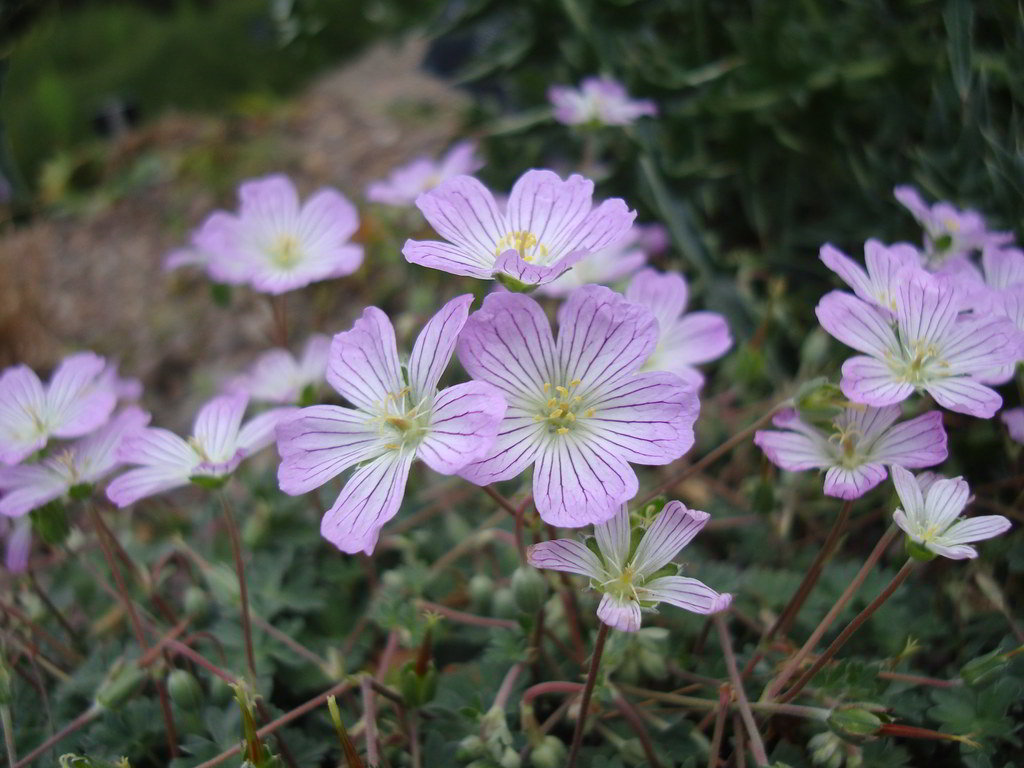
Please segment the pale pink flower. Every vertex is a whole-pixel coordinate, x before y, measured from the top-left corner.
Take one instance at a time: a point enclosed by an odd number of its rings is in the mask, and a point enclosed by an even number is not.
[[[1012,439],[1019,443],[1024,444],[1024,407],[1013,408],[1002,412],[1000,417],[1006,426],[1009,434]]]
[[[864,246],[866,269],[831,244],[826,244],[821,247],[819,256],[822,262],[845,282],[859,298],[890,313],[895,312],[898,288],[906,278],[906,273],[921,270],[921,255],[915,247],[905,244],[886,246],[877,240],[869,239]]]
[[[925,262],[932,268],[938,268],[948,260],[965,257],[990,245],[1002,246],[1012,242],[1013,234],[1006,232],[995,232],[988,229],[982,216],[974,210],[960,210],[948,202],[942,201],[929,206],[912,186],[898,186],[893,190],[897,200],[908,209],[924,230]]]
[[[653,101],[631,99],[624,86],[613,78],[602,76],[584,78],[578,90],[568,86],[553,85],[548,89],[548,98],[553,106],[555,119],[566,125],[594,124],[598,125],[621,126],[628,125],[643,116],[653,116],[657,114],[657,108]]]
[[[297,404],[308,388],[315,387],[325,380],[331,341],[330,337],[323,334],[314,334],[307,341],[298,360],[286,349],[273,349],[261,355],[247,372],[231,380],[226,389],[234,392],[241,391],[247,393],[253,401],[280,404]]]
[[[598,251],[580,261],[571,269],[552,282],[540,286],[537,290],[539,294],[560,298],[564,298],[583,285],[592,284],[601,284],[610,286],[632,275],[644,266],[649,253],[655,253],[661,237],[659,233],[662,229],[659,225],[633,226],[625,238],[616,244]]]
[[[452,147],[444,157],[437,161],[427,157],[418,157],[407,164],[393,170],[387,179],[375,181],[368,185],[365,197],[370,201],[398,207],[412,206],[419,195],[434,188],[444,181],[455,176],[472,174],[483,166],[483,162],[476,154],[476,146],[471,142],[459,142]]]

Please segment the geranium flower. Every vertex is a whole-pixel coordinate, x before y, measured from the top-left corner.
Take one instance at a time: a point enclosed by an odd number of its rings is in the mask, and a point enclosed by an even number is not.
[[[13,574],[21,573],[27,570],[32,546],[32,524],[28,518],[7,521],[4,563],[6,569]]]
[[[448,365],[459,334],[465,324],[472,298],[468,293],[447,303],[424,327],[416,341],[406,370],[399,363],[393,326],[387,316],[376,307],[368,307],[350,330],[334,336],[326,379],[355,408],[321,405],[302,409],[277,427],[277,443],[282,460],[278,474],[280,488],[288,494],[298,495],[319,487],[350,467],[359,465],[321,521],[321,534],[342,551],[373,553],[382,526],[396,514],[401,504],[411,464],[418,458],[440,474],[451,475],[489,451],[507,407],[500,391],[492,385],[479,381],[463,383],[438,391],[437,384]]]
[[[684,314],[688,300],[688,287],[684,278],[676,273],[659,273],[651,268],[639,272],[632,280],[625,293],[627,300],[644,305],[652,311],[658,322],[659,330],[657,346],[643,366],[642,370],[664,370],[674,373],[697,388],[703,386],[704,376],[693,366],[719,358],[732,346],[732,340],[726,320],[720,314],[704,311]]]
[[[552,282],[542,285],[537,289],[540,294],[560,298],[564,298],[583,285],[594,284],[610,285],[633,274],[645,264],[649,251],[653,251],[652,243],[659,236],[650,234],[650,228],[661,228],[656,225],[650,225],[646,227],[634,226],[623,240],[616,244],[593,253],[579,262],[571,269]]]
[[[983,217],[974,210],[960,210],[944,200],[929,206],[912,186],[899,186],[894,189],[894,195],[901,204],[908,209],[924,230],[925,258],[931,268],[939,267],[948,260],[965,257],[990,245],[1005,245],[1012,241],[1013,234],[1005,232],[994,232],[987,229]]]
[[[643,116],[653,116],[657,114],[657,107],[651,100],[632,100],[621,83],[609,77],[599,76],[585,78],[577,89],[568,86],[554,85],[548,89],[548,98],[554,108],[555,119],[567,125],[593,124],[615,126],[628,125]]]
[[[73,438],[87,434],[107,421],[116,404],[117,396],[102,378],[106,363],[103,357],[85,351],[66,358],[56,369],[49,384],[44,387],[35,372],[23,365],[11,366],[0,375],[0,462],[10,465],[17,464],[32,453],[44,447],[50,437]]]
[[[947,436],[943,427],[941,411],[932,411],[896,425],[901,409],[896,405],[879,408],[868,406],[847,409],[836,418],[828,430],[803,421],[794,409],[785,409],[774,416],[773,424],[784,431],[758,430],[753,441],[774,464],[787,471],[803,471],[811,469],[827,469],[824,484],[825,495],[848,500],[860,497],[886,479],[886,466],[896,465],[913,468],[932,466],[947,459]]]
[[[549,170],[529,170],[512,187],[505,214],[501,212],[491,192],[472,176],[455,176],[417,198],[416,204],[431,225],[447,242],[406,240],[403,255],[411,263],[455,274],[483,279],[501,279],[507,286],[517,288],[535,286],[553,281],[589,254],[614,245],[626,236],[636,215],[620,198],[608,199],[592,210],[593,182],[575,174],[564,180]]]
[[[459,142],[453,146],[441,160],[437,161],[427,157],[420,157],[392,171],[387,179],[375,181],[368,185],[365,197],[370,201],[393,206],[412,206],[419,195],[432,189],[444,181],[455,176],[472,174],[483,166],[483,162],[476,154],[476,146],[471,142]]]
[[[955,286],[947,281],[923,273],[908,275],[899,287],[895,299],[895,328],[888,317],[878,309],[850,294],[834,291],[822,298],[815,311],[823,328],[838,340],[866,354],[850,358],[843,364],[841,386],[845,395],[854,401],[877,406],[892,405],[905,399],[916,391],[926,391],[944,408],[988,419],[1001,407],[1001,396],[979,381],[985,371],[1014,362],[1019,355],[1018,331],[1009,320],[997,316],[957,317],[963,300]]]
[[[719,593],[698,580],[677,575],[679,568],[666,568],[676,556],[703,528],[710,516],[705,512],[687,509],[680,501],[670,501],[662,510],[634,546],[629,514],[624,504],[613,517],[594,529],[598,553],[576,539],[559,539],[539,543],[528,547],[528,562],[535,567],[572,573],[588,577],[592,588],[603,593],[597,614],[602,623],[623,631],[637,631],[641,626],[641,610],[652,611],[661,601],[698,614],[711,614],[726,609],[731,603],[732,595]]]
[[[263,354],[246,373],[232,379],[227,386],[229,391],[247,393],[253,401],[281,404],[297,404],[308,388],[314,387],[324,380],[331,342],[330,336],[315,333],[306,342],[301,356],[297,359],[287,349],[273,349]]]
[[[893,483],[903,506],[893,513],[894,520],[916,547],[911,547],[911,553],[923,559],[939,555],[952,559],[977,558],[977,550],[968,544],[1001,535],[1011,527],[1010,521],[1003,516],[995,515],[958,519],[969,500],[969,485],[960,477],[951,479],[939,478],[925,486],[908,471],[898,466],[892,466]]]
[[[1006,426],[1011,439],[1019,443],[1024,444],[1024,408],[1018,407],[1019,408],[1009,409],[1002,412],[1000,417]]]
[[[896,294],[906,271],[920,270],[921,255],[917,249],[907,244],[898,244],[887,246],[876,240],[870,239],[864,245],[866,269],[831,244],[826,244],[821,247],[819,255],[821,261],[847,284],[859,298],[890,313],[895,312]]]
[[[0,489],[4,494],[0,499],[0,515],[20,516],[77,490],[89,487],[105,478],[119,465],[118,450],[125,437],[143,428],[149,421],[150,415],[136,407],[129,407],[116,415],[96,431],[36,463],[0,468]]]
[[[119,507],[125,507],[143,498],[195,482],[199,484],[215,484],[232,473],[244,459],[271,444],[277,422],[295,410],[290,408],[279,408],[264,412],[241,424],[249,398],[243,393],[215,397],[203,406],[197,414],[192,435],[186,440],[163,428],[146,427],[125,436],[117,452],[117,458],[121,463],[137,467],[117,476],[107,487],[107,497]]]
[[[238,215],[217,211],[209,217],[195,234],[192,241],[197,259],[205,259],[210,275],[221,282],[245,282],[258,291],[274,294],[281,294],[318,281],[348,275],[358,268],[363,258],[363,247],[348,242],[359,226],[357,210],[343,195],[331,188],[320,189],[301,206],[294,184],[284,175],[273,175],[245,182],[239,188],[240,209]]]
[[[605,521],[637,493],[637,478],[630,464],[663,465],[680,457],[694,444],[693,426],[700,408],[695,389],[671,372],[637,372],[656,345],[658,324],[649,310],[604,287],[591,285],[576,290],[558,311],[559,333],[556,343],[547,318],[537,301],[518,293],[492,293],[486,297],[480,310],[471,315],[459,340],[459,359],[472,377],[492,383],[504,393],[509,407],[493,449],[459,474],[480,486],[512,478],[534,464],[533,491],[537,510],[545,521],[555,526],[576,527]]]

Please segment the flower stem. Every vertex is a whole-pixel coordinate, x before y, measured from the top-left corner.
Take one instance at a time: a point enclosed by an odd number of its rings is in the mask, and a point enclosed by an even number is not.
[[[575,768],[578,755],[582,742],[590,702],[595,685],[605,644],[610,628],[607,624],[600,622],[597,636],[587,676],[582,695],[580,710],[575,729],[573,740],[565,768]]]
[[[18,762],[17,757],[17,753],[14,738],[13,721],[9,704],[4,703],[0,705],[0,723],[2,723],[6,753],[8,758],[8,765],[13,766]]]
[[[252,638],[251,621],[247,585],[242,555],[240,533],[230,503],[224,490],[220,489],[219,493],[225,522],[227,526],[232,549],[234,562],[240,589],[241,615],[248,669],[254,685],[256,681],[256,669]]]
[[[882,536],[860,570],[808,639],[774,680],[769,683],[762,694],[761,701],[768,701],[775,697],[787,682],[796,672],[840,613],[855,594],[877,562],[896,536],[899,530],[894,524]]]
[[[13,764],[13,768],[25,768],[45,752],[68,736],[84,727],[102,714],[103,708],[98,704],[94,703],[90,708],[86,710],[67,725],[27,754],[19,761]]]
[[[784,703],[793,699],[821,669],[843,646],[849,639],[907,579],[916,566],[916,561],[910,558],[877,597],[854,618],[818,659],[814,663],[779,700]]]
[[[270,301],[274,324],[274,342],[276,346],[283,348],[288,348],[288,342],[287,301],[285,294],[270,296]]]
[[[769,763],[763,742],[743,687],[743,682],[739,673],[728,629],[723,612],[714,614],[713,619],[717,631],[731,681],[737,701],[738,707],[750,741],[750,746],[757,766],[767,766]]]

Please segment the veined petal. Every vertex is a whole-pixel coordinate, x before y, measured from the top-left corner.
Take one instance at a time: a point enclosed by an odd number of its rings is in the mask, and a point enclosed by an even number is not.
[[[944,545],[940,539],[927,542],[925,547],[939,555],[954,560],[973,559],[978,556],[977,550],[973,547],[968,545]]]
[[[654,573],[669,563],[683,548],[687,546],[706,524],[711,516],[706,512],[688,509],[680,501],[669,501],[640,540],[632,560],[637,578],[644,578]]]
[[[82,481],[95,482],[101,479],[119,463],[118,454],[119,447],[126,436],[144,428],[150,422],[150,414],[137,407],[131,406],[118,413],[105,425],[95,432],[79,440],[72,448],[72,460],[75,472]]]
[[[302,355],[298,362],[300,380],[307,384],[320,382],[324,379],[331,345],[331,338],[325,334],[311,334],[304,347]]]
[[[1001,414],[1001,419],[1006,426],[1011,439],[1019,443],[1024,443],[1024,408],[1006,409]]]
[[[915,389],[913,385],[896,376],[890,367],[880,360],[865,356],[855,356],[846,360],[842,367],[842,378],[840,384],[842,392],[853,401],[878,407],[890,405],[901,402],[912,395]]]
[[[473,298],[472,294],[464,294],[446,303],[424,326],[416,340],[408,364],[409,381],[412,391],[412,402],[418,402],[426,397],[432,397],[436,392],[439,380],[447,367],[455,348],[460,333],[466,322]]]
[[[870,282],[871,300],[889,311],[895,311],[896,301],[896,294],[902,281],[906,279],[906,275],[923,272],[920,253],[910,244],[897,244],[886,247],[876,240],[868,240],[865,244],[865,259]]]
[[[910,526],[916,530],[923,529],[927,525],[925,509],[925,497],[919,484],[912,473],[898,465],[893,465],[890,469],[892,481],[902,505]]]
[[[467,465],[457,472],[460,476],[475,484],[482,486],[516,477],[534,462],[546,438],[546,431],[544,426],[528,416],[507,416],[500,425],[498,434],[494,443],[485,457]]]
[[[860,449],[870,445],[890,428],[901,414],[901,410],[897,405],[883,407],[871,407],[847,408],[836,420],[837,426],[841,429],[848,430],[852,429],[857,437],[857,444]]]
[[[694,312],[681,317],[675,324],[667,328],[663,326],[659,343],[658,356],[665,360],[672,360],[681,365],[689,365],[709,362],[723,355],[732,346],[732,339],[725,318],[717,313],[709,312]]]
[[[278,450],[282,460],[278,470],[279,485],[282,491],[291,495],[302,494],[322,485],[354,464],[374,458],[384,452],[384,441],[371,415],[356,410],[329,405],[321,405],[302,409],[278,423],[276,430]]]
[[[985,280],[990,287],[998,289],[1007,288],[1017,284],[1024,283],[1024,252],[1015,248],[1007,248],[996,246],[986,246],[983,251],[981,259],[984,270]]]
[[[875,307],[852,295],[839,291],[832,291],[820,300],[815,311],[821,325],[831,335],[848,346],[876,358],[882,358],[898,349],[898,340],[889,322]]]
[[[124,463],[156,467],[168,467],[183,473],[186,478],[201,463],[201,458],[187,442],[177,435],[163,428],[147,427],[125,435],[117,450],[118,460]]]
[[[537,286],[549,283],[561,277],[578,262],[587,255],[587,251],[574,251],[564,255],[549,265],[531,263],[527,261],[515,249],[510,249],[503,252],[497,257],[493,269],[494,274],[504,274],[524,284]]]
[[[600,551],[613,570],[620,571],[625,566],[625,562],[629,552],[631,540],[631,529],[627,505],[623,504],[615,515],[605,522],[594,526],[595,537]]]
[[[834,461],[829,444],[823,437],[789,431],[759,430],[755,434],[753,443],[760,448],[771,462],[782,469],[789,471],[801,471],[824,468],[832,465]]]
[[[1007,318],[989,316],[976,319],[965,318],[957,321],[950,329],[941,343],[941,355],[948,363],[947,372],[952,375],[965,374],[972,377],[982,370],[1016,363],[1020,352],[1020,334],[1016,324]]]
[[[440,241],[417,241],[408,239],[403,246],[402,253],[408,263],[447,272],[451,274],[482,279],[493,279],[494,265],[494,255],[486,256],[477,250],[468,251],[463,247]]]
[[[0,491],[4,491],[0,499],[0,514],[11,517],[21,516],[63,495],[68,489],[67,479],[44,464],[23,464],[18,466],[0,467]]]
[[[1011,528],[1011,521],[1002,515],[989,515],[963,519],[955,523],[935,541],[946,546],[964,544],[988,539],[1002,534]]]
[[[238,449],[238,438],[240,424],[248,403],[248,396],[243,393],[215,397],[202,407],[197,415],[193,430],[193,435],[211,464],[221,464],[232,460]]]
[[[564,237],[555,240],[552,251],[564,253],[583,252],[588,254],[619,244],[627,237],[636,217],[636,210],[630,210],[622,199],[614,198],[604,201],[590,212],[581,224],[571,231],[565,230]]]
[[[543,521],[557,527],[579,527],[603,522],[617,513],[622,503],[634,497],[638,489],[637,478],[631,467],[617,454],[607,451],[601,442],[578,438],[574,432],[563,435],[551,436],[543,443],[535,466],[533,486],[536,507]]]
[[[266,411],[252,418],[239,430],[237,438],[237,447],[243,451],[248,456],[260,451],[274,442],[275,438],[275,429],[281,421],[299,412],[300,409],[291,407],[282,407]]]
[[[819,257],[826,267],[840,277],[854,292],[857,296],[865,301],[876,303],[872,284],[865,269],[844,253],[830,244],[824,244],[819,251]]]
[[[937,481],[929,488],[925,497],[925,516],[929,526],[935,526],[939,531],[943,531],[960,515],[967,503],[969,495],[969,485],[960,477],[949,479],[942,479]]]
[[[106,422],[116,405],[116,395],[112,389],[98,381],[106,366],[106,359],[89,352],[69,356],[58,366],[47,388],[46,399],[47,422],[53,435],[64,438],[76,437],[87,434]]]
[[[492,265],[499,242],[507,232],[507,226],[490,191],[474,177],[460,175],[448,179],[433,189],[418,196],[415,203],[436,232],[463,252],[466,261],[486,266]]]
[[[727,593],[719,593],[696,579],[679,576],[665,576],[651,581],[638,591],[641,600],[649,599],[679,607],[694,613],[705,615],[719,612],[728,608],[732,600],[732,595]]]
[[[673,272],[661,273],[649,267],[640,271],[634,276],[625,292],[625,298],[629,301],[647,306],[658,321],[662,335],[674,325],[686,307],[688,300],[688,286],[682,275]]]
[[[416,455],[435,471],[444,474],[453,474],[490,453],[506,411],[506,402],[500,390],[485,381],[469,381],[440,391],[435,399],[427,433],[417,450]]]
[[[345,196],[333,188],[325,187],[314,193],[303,205],[299,215],[297,232],[301,237],[304,248],[313,255],[335,250],[349,239],[359,228],[359,219],[357,209]]]
[[[824,483],[824,491],[826,495],[847,500],[858,498],[885,480],[886,476],[886,471],[883,465],[878,463],[866,463],[853,468],[847,468],[839,466],[830,467],[827,472]]]
[[[274,174],[247,181],[241,184],[238,191],[240,204],[239,213],[242,224],[257,231],[263,236],[271,236],[283,232],[295,231],[295,226],[300,211],[298,195],[294,185],[288,177],[282,174]]]
[[[555,362],[555,345],[547,318],[536,301],[522,294],[504,293],[491,293],[485,298],[481,309],[470,315],[459,338],[458,351],[459,359],[471,377],[491,383],[504,392],[511,406],[525,398],[535,399],[543,395],[543,384],[559,385],[558,369]]]
[[[953,377],[930,382],[923,388],[944,408],[980,418],[990,418],[1002,407],[1002,398],[996,391],[974,380],[964,377]]]
[[[38,428],[37,423],[44,417],[46,405],[46,393],[37,375],[28,366],[18,365],[5,370],[0,378],[0,461],[9,465],[17,464],[32,453],[46,444],[47,435]]]
[[[114,478],[107,487],[106,492],[108,499],[119,507],[125,507],[141,499],[189,484],[190,480],[189,473],[180,467],[163,465],[159,466],[146,466],[130,470]]]
[[[922,271],[904,274],[896,293],[896,315],[902,339],[907,344],[924,343],[941,344],[957,317],[961,302],[952,285]]]
[[[349,478],[331,509],[326,512],[321,522],[321,534],[341,551],[352,554],[362,551],[371,555],[377,543],[381,527],[397,513],[403,498],[413,453],[409,451],[390,451],[356,470]]]
[[[916,468],[932,466],[945,460],[948,454],[946,433],[943,427],[943,417],[940,411],[931,411],[915,418],[889,428],[870,446],[869,453],[872,460],[886,464],[896,464],[908,468]]]
[[[581,575],[598,581],[602,579],[602,565],[596,555],[581,542],[571,539],[555,539],[532,545],[527,548],[527,562],[536,568],[561,571]]]
[[[553,258],[558,258],[575,249],[574,235],[590,213],[592,204],[593,182],[575,173],[564,181],[553,171],[533,169],[526,172],[514,183],[509,197],[506,217],[510,231],[531,233]]]
[[[629,599],[619,599],[606,592],[602,598],[597,611],[598,618],[607,625],[621,631],[634,632],[640,629],[641,623],[641,612],[638,603]]]
[[[586,404],[595,412],[581,424],[591,440],[605,444],[629,462],[650,465],[668,464],[683,455],[692,447],[694,440],[693,427],[699,412],[699,402],[694,389],[673,374],[662,372],[648,372],[615,379],[607,386],[598,385]]]
[[[596,386],[608,386],[616,377],[636,372],[653,350],[657,341],[657,322],[648,308],[625,300],[621,295],[603,286],[588,285],[576,290],[558,311],[559,331],[557,342],[557,353],[566,381],[579,380],[583,382],[577,391],[581,396]]]
[[[332,344],[327,372],[327,380],[335,390],[360,409],[373,412],[382,408],[389,398],[397,395],[405,387],[398,358],[394,329],[387,315],[376,307],[367,307],[350,330],[335,335]]]

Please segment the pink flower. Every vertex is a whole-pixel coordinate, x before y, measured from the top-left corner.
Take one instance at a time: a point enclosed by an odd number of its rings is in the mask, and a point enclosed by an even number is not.
[[[893,513],[894,520],[912,542],[932,556],[939,555],[952,559],[977,558],[977,550],[968,544],[1003,534],[1012,526],[1004,516],[996,515],[958,519],[969,500],[969,486],[962,478],[929,478],[928,484],[923,484],[908,471],[898,466],[892,466],[893,482],[903,507]]]
[[[894,194],[899,202],[908,209],[924,230],[925,257],[929,267],[937,268],[948,260],[964,257],[991,245],[1004,246],[1013,240],[1012,233],[988,231],[983,218],[978,212],[971,210],[962,211],[947,202],[939,202],[929,206],[915,189],[909,186],[899,186],[894,189]]]
[[[459,340],[458,357],[471,377],[495,384],[505,395],[509,408],[492,450],[459,473],[479,486],[510,479],[534,464],[533,490],[536,507],[543,520],[555,526],[576,527],[607,520],[638,491],[637,478],[629,464],[664,465],[682,456],[694,444],[693,426],[700,408],[695,389],[673,374],[664,372],[637,372],[657,344],[657,324],[650,311],[601,286],[590,285],[576,290],[558,311],[559,333],[556,343],[541,305],[527,295],[495,292],[486,297],[480,310],[471,315]]]
[[[103,379],[106,362],[103,358],[89,352],[69,356],[56,369],[48,386],[44,387],[36,374],[25,365],[11,366],[0,375],[0,463],[13,465],[45,446],[50,437],[71,438],[87,434],[107,421],[116,404],[116,394]]]
[[[549,170],[529,170],[517,180],[511,192],[505,213],[501,212],[491,192],[471,176],[456,176],[417,198],[416,204],[431,225],[448,242],[407,240],[402,251],[408,262],[454,274],[485,279],[501,279],[509,287],[535,286],[553,281],[586,256],[618,243],[626,236],[636,215],[620,198],[608,199],[592,210],[593,182],[575,174],[564,180]]]
[[[220,211],[213,213],[193,236],[190,251],[172,253],[166,263],[169,268],[187,263],[204,263],[213,280],[229,283],[247,283],[257,291],[280,294],[323,280],[348,275],[358,268],[363,258],[363,247],[348,242],[359,226],[357,210],[343,195],[331,188],[320,189],[301,206],[294,184],[284,175],[273,175],[245,182],[239,188],[240,209],[237,215]]]
[[[324,380],[331,342],[330,336],[315,334],[306,341],[301,357],[297,360],[287,349],[273,349],[263,354],[246,373],[231,380],[228,385],[228,391],[247,393],[253,401],[280,404],[297,404],[306,390],[319,384]]]
[[[885,245],[871,238],[864,245],[866,269],[829,243],[820,248],[820,260],[847,284],[859,298],[882,309],[888,313],[895,312],[896,301],[895,297],[907,271],[920,271],[921,255],[915,247],[905,244]]]
[[[853,401],[876,406],[891,405],[902,401],[916,391],[927,391],[942,407],[982,418],[990,418],[1001,406],[1001,396],[981,382],[984,372],[1014,362],[1020,353],[1018,331],[1008,319],[993,316],[957,317],[963,298],[951,282],[923,273],[911,273],[899,285],[895,298],[895,324],[891,323],[889,316],[861,299],[839,291],[828,293],[819,303],[815,311],[823,328],[834,337],[864,354],[850,358],[843,364],[841,389]]]
[[[824,485],[824,494],[848,500],[858,498],[882,482],[887,477],[886,466],[896,465],[913,468],[932,466],[948,458],[947,440],[940,411],[931,411],[908,421],[894,425],[900,414],[899,406],[849,408],[837,417],[829,430],[801,421],[795,409],[785,409],[772,418],[774,425],[785,431],[761,430],[755,434],[754,442],[774,464],[787,471],[804,471],[810,469],[827,469]]]
[[[27,570],[32,546],[32,525],[29,518],[23,518],[13,521],[9,521],[7,528],[4,564],[8,571],[15,574],[21,573]]]
[[[484,165],[476,153],[476,146],[470,142],[459,142],[453,146],[439,162],[426,157],[420,157],[392,171],[387,179],[372,182],[367,188],[366,197],[369,201],[400,207],[412,206],[419,195],[432,189],[444,181],[455,176],[472,174]]]
[[[695,312],[684,314],[688,300],[688,287],[684,278],[676,273],[659,273],[653,269],[644,269],[633,278],[625,293],[625,299],[648,307],[657,319],[659,330],[657,346],[644,364],[642,370],[662,370],[671,372],[698,389],[704,382],[703,375],[693,366],[720,358],[733,344],[725,317],[713,312]]]
[[[102,427],[67,447],[37,463],[0,468],[0,489],[5,493],[0,499],[0,515],[20,516],[66,495],[74,489],[93,485],[106,477],[121,463],[118,457],[119,448],[126,437],[142,429],[150,419],[149,414],[136,407],[129,407],[113,417]]]
[[[459,334],[465,324],[472,295],[466,294],[450,301],[426,324],[416,341],[406,370],[399,362],[394,329],[388,317],[376,307],[367,308],[351,330],[334,336],[326,380],[355,407],[320,405],[302,409],[279,425],[277,432],[278,449],[282,459],[277,477],[282,491],[295,496],[319,487],[350,467],[358,465],[321,521],[321,534],[342,551],[373,553],[382,526],[396,514],[402,501],[411,464],[418,458],[435,471],[449,476],[488,452],[507,407],[499,389],[483,382],[468,382],[437,391],[438,382],[448,365]]]
[[[1019,443],[1024,444],[1024,407],[1013,408],[1002,412],[1000,417],[1006,426],[1011,439]]]
[[[535,567],[577,574],[590,578],[590,586],[603,594],[597,613],[600,620],[611,627],[624,631],[637,631],[641,624],[641,609],[652,611],[655,604],[663,602],[703,615],[719,612],[730,605],[733,596],[719,593],[696,579],[674,575],[659,575],[702,529],[710,517],[706,512],[687,509],[680,501],[670,501],[643,532],[634,550],[631,543],[634,539],[628,512],[623,504],[609,520],[594,528],[597,552],[576,539],[559,539],[542,542],[528,548],[528,562]]]
[[[593,124],[616,126],[628,125],[643,116],[653,116],[657,114],[657,109],[653,101],[631,99],[622,84],[609,77],[600,76],[584,78],[579,90],[566,86],[551,86],[548,91],[548,99],[554,107],[555,120],[567,125]]]
[[[571,269],[552,282],[544,284],[537,289],[539,294],[560,298],[566,297],[576,289],[588,284],[599,284],[610,285],[631,276],[645,264],[648,253],[654,252],[659,237],[657,233],[651,234],[653,230],[660,230],[659,225],[649,225],[645,227],[635,225],[623,240],[609,247],[599,250],[580,261]]]
[[[117,476],[107,487],[107,497],[119,507],[125,507],[140,499],[186,485],[193,481],[215,481],[231,474],[243,459],[249,457],[273,442],[274,428],[280,420],[296,410],[291,408],[278,408],[264,412],[241,424],[249,399],[244,393],[216,397],[203,406],[197,414],[192,435],[186,440],[165,429],[149,427],[130,433],[124,437],[117,452],[119,462],[137,467]]]

